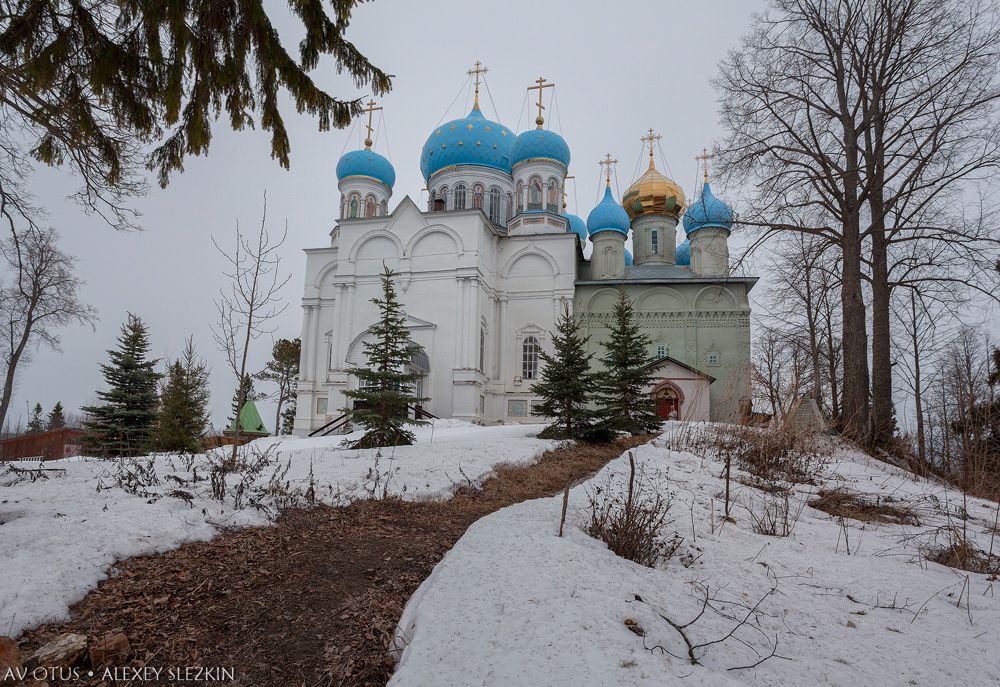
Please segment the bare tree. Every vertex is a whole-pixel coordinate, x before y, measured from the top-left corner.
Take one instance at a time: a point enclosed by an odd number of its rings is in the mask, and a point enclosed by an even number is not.
[[[983,295],[997,299],[993,266],[1000,244],[985,211],[970,220],[961,209],[976,184],[994,174],[1000,161],[997,104],[1000,100],[1000,30],[996,5],[982,0],[773,0],[771,13],[763,15],[742,46],[724,64],[718,85],[723,97],[723,118],[731,134],[719,149],[724,169],[735,179],[754,181],[758,190],[744,224],[766,228],[764,235],[788,230],[820,235],[839,245],[842,255],[842,306],[845,428],[854,436],[882,443],[891,437],[893,417],[890,322],[892,289],[908,282],[913,255],[938,255],[922,267],[954,262],[965,264],[965,273],[957,276],[944,269],[920,271],[923,280],[970,279]],[[872,316],[871,373],[869,378],[866,321],[869,308]],[[863,279],[871,287],[870,308],[864,301]],[[923,252],[905,246],[912,241],[931,247]],[[869,424],[869,379],[872,398],[872,420]]]
[[[213,336],[218,346],[226,355],[228,364],[236,379],[237,399],[235,441],[233,447],[232,460],[235,464],[241,429],[240,411],[246,400],[247,361],[252,342],[264,335],[275,332],[270,323],[288,307],[280,301],[279,292],[290,278],[290,274],[281,276],[279,251],[287,236],[287,222],[279,240],[273,240],[266,227],[267,217],[267,202],[265,193],[260,228],[255,237],[242,234],[237,221],[234,244],[228,252],[213,239],[213,243],[229,264],[229,269],[224,273],[230,283],[221,290],[216,302],[218,319],[213,329]]]
[[[52,228],[41,228],[29,222],[26,228],[17,228],[12,210],[0,193],[0,215],[8,222],[10,236],[0,243],[0,252],[10,272],[0,287],[0,324],[3,336],[1,355],[5,367],[0,412],[0,427],[4,424],[11,402],[18,368],[29,362],[32,349],[42,344],[58,351],[60,344],[58,330],[73,323],[93,325],[97,316],[96,309],[79,301],[79,292],[83,282],[74,275],[74,259],[58,249],[58,233]]]

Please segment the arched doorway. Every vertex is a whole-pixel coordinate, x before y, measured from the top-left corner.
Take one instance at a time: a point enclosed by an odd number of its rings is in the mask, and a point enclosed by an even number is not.
[[[681,419],[681,409],[683,401],[683,397],[678,388],[674,385],[670,383],[663,383],[654,390],[653,395],[657,415],[660,419],[667,420],[677,420]]]

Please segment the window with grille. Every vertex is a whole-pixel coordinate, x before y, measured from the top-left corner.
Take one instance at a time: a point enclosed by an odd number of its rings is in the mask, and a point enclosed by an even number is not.
[[[658,254],[659,250],[658,231],[653,229],[651,232],[651,251],[653,255]]]
[[[716,352],[709,352],[706,356],[706,361],[707,365],[712,366],[719,366],[721,363],[721,357],[720,353]]]
[[[527,400],[520,399],[522,400],[508,400],[508,416],[513,417],[528,417],[528,404]]]
[[[489,210],[488,215],[491,222],[498,225],[501,223],[502,193],[501,189],[495,186],[490,189],[489,202]]]
[[[656,348],[656,354],[657,358],[663,358],[669,354],[669,350],[667,345],[662,344],[658,344]]]
[[[455,210],[462,210],[466,209],[466,202],[467,188],[464,183],[459,183],[454,187],[453,194],[453,206]]]
[[[536,379],[538,372],[538,368],[539,354],[541,349],[537,338],[533,336],[529,336],[524,339],[522,346],[522,378],[526,380]]]
[[[517,196],[516,213],[519,214],[523,211],[524,194],[525,188],[523,183],[518,183],[517,190]]]

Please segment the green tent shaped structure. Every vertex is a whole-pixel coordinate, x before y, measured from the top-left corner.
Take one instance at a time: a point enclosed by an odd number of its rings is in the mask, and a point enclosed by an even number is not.
[[[270,432],[266,428],[264,424],[253,400],[247,400],[242,407],[240,414],[240,432],[241,436],[249,436],[254,438],[266,436],[270,436]],[[235,419],[223,434],[227,436],[235,436],[237,431]]]

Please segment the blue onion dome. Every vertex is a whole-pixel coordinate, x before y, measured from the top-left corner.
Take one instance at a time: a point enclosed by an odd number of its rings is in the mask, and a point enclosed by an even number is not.
[[[437,172],[457,165],[476,165],[500,170],[509,174],[511,170],[510,156],[515,137],[509,129],[498,123],[484,117],[477,103],[468,116],[448,122],[438,127],[431,133],[423,147],[420,162],[421,171],[426,181]]]
[[[678,266],[690,266],[691,262],[691,246],[690,239],[685,239],[676,249],[676,259],[675,264]]]
[[[630,227],[630,221],[626,211],[614,200],[609,184],[602,200],[590,213],[587,220],[587,229],[591,235],[603,231],[616,231],[627,235]]]
[[[552,131],[538,128],[522,132],[517,136],[511,153],[511,161],[512,167],[524,162],[535,160],[555,161],[568,168],[570,161],[570,150],[564,139],[558,134]]]
[[[396,176],[393,166],[386,158],[370,149],[366,148],[349,152],[341,157],[336,168],[336,174],[339,181],[351,177],[361,177],[374,179],[386,185],[391,189],[394,184]]]
[[[629,267],[634,265],[634,259],[632,254],[628,249],[624,249],[624,266]]]
[[[586,242],[588,235],[587,226],[583,219],[576,215],[568,213],[564,215],[568,221],[568,231],[577,234],[581,242]]]
[[[701,196],[694,201],[684,214],[683,221],[685,232],[689,235],[699,229],[709,227],[718,227],[731,232],[734,219],[734,214],[731,207],[712,193],[709,182],[705,181]]]

